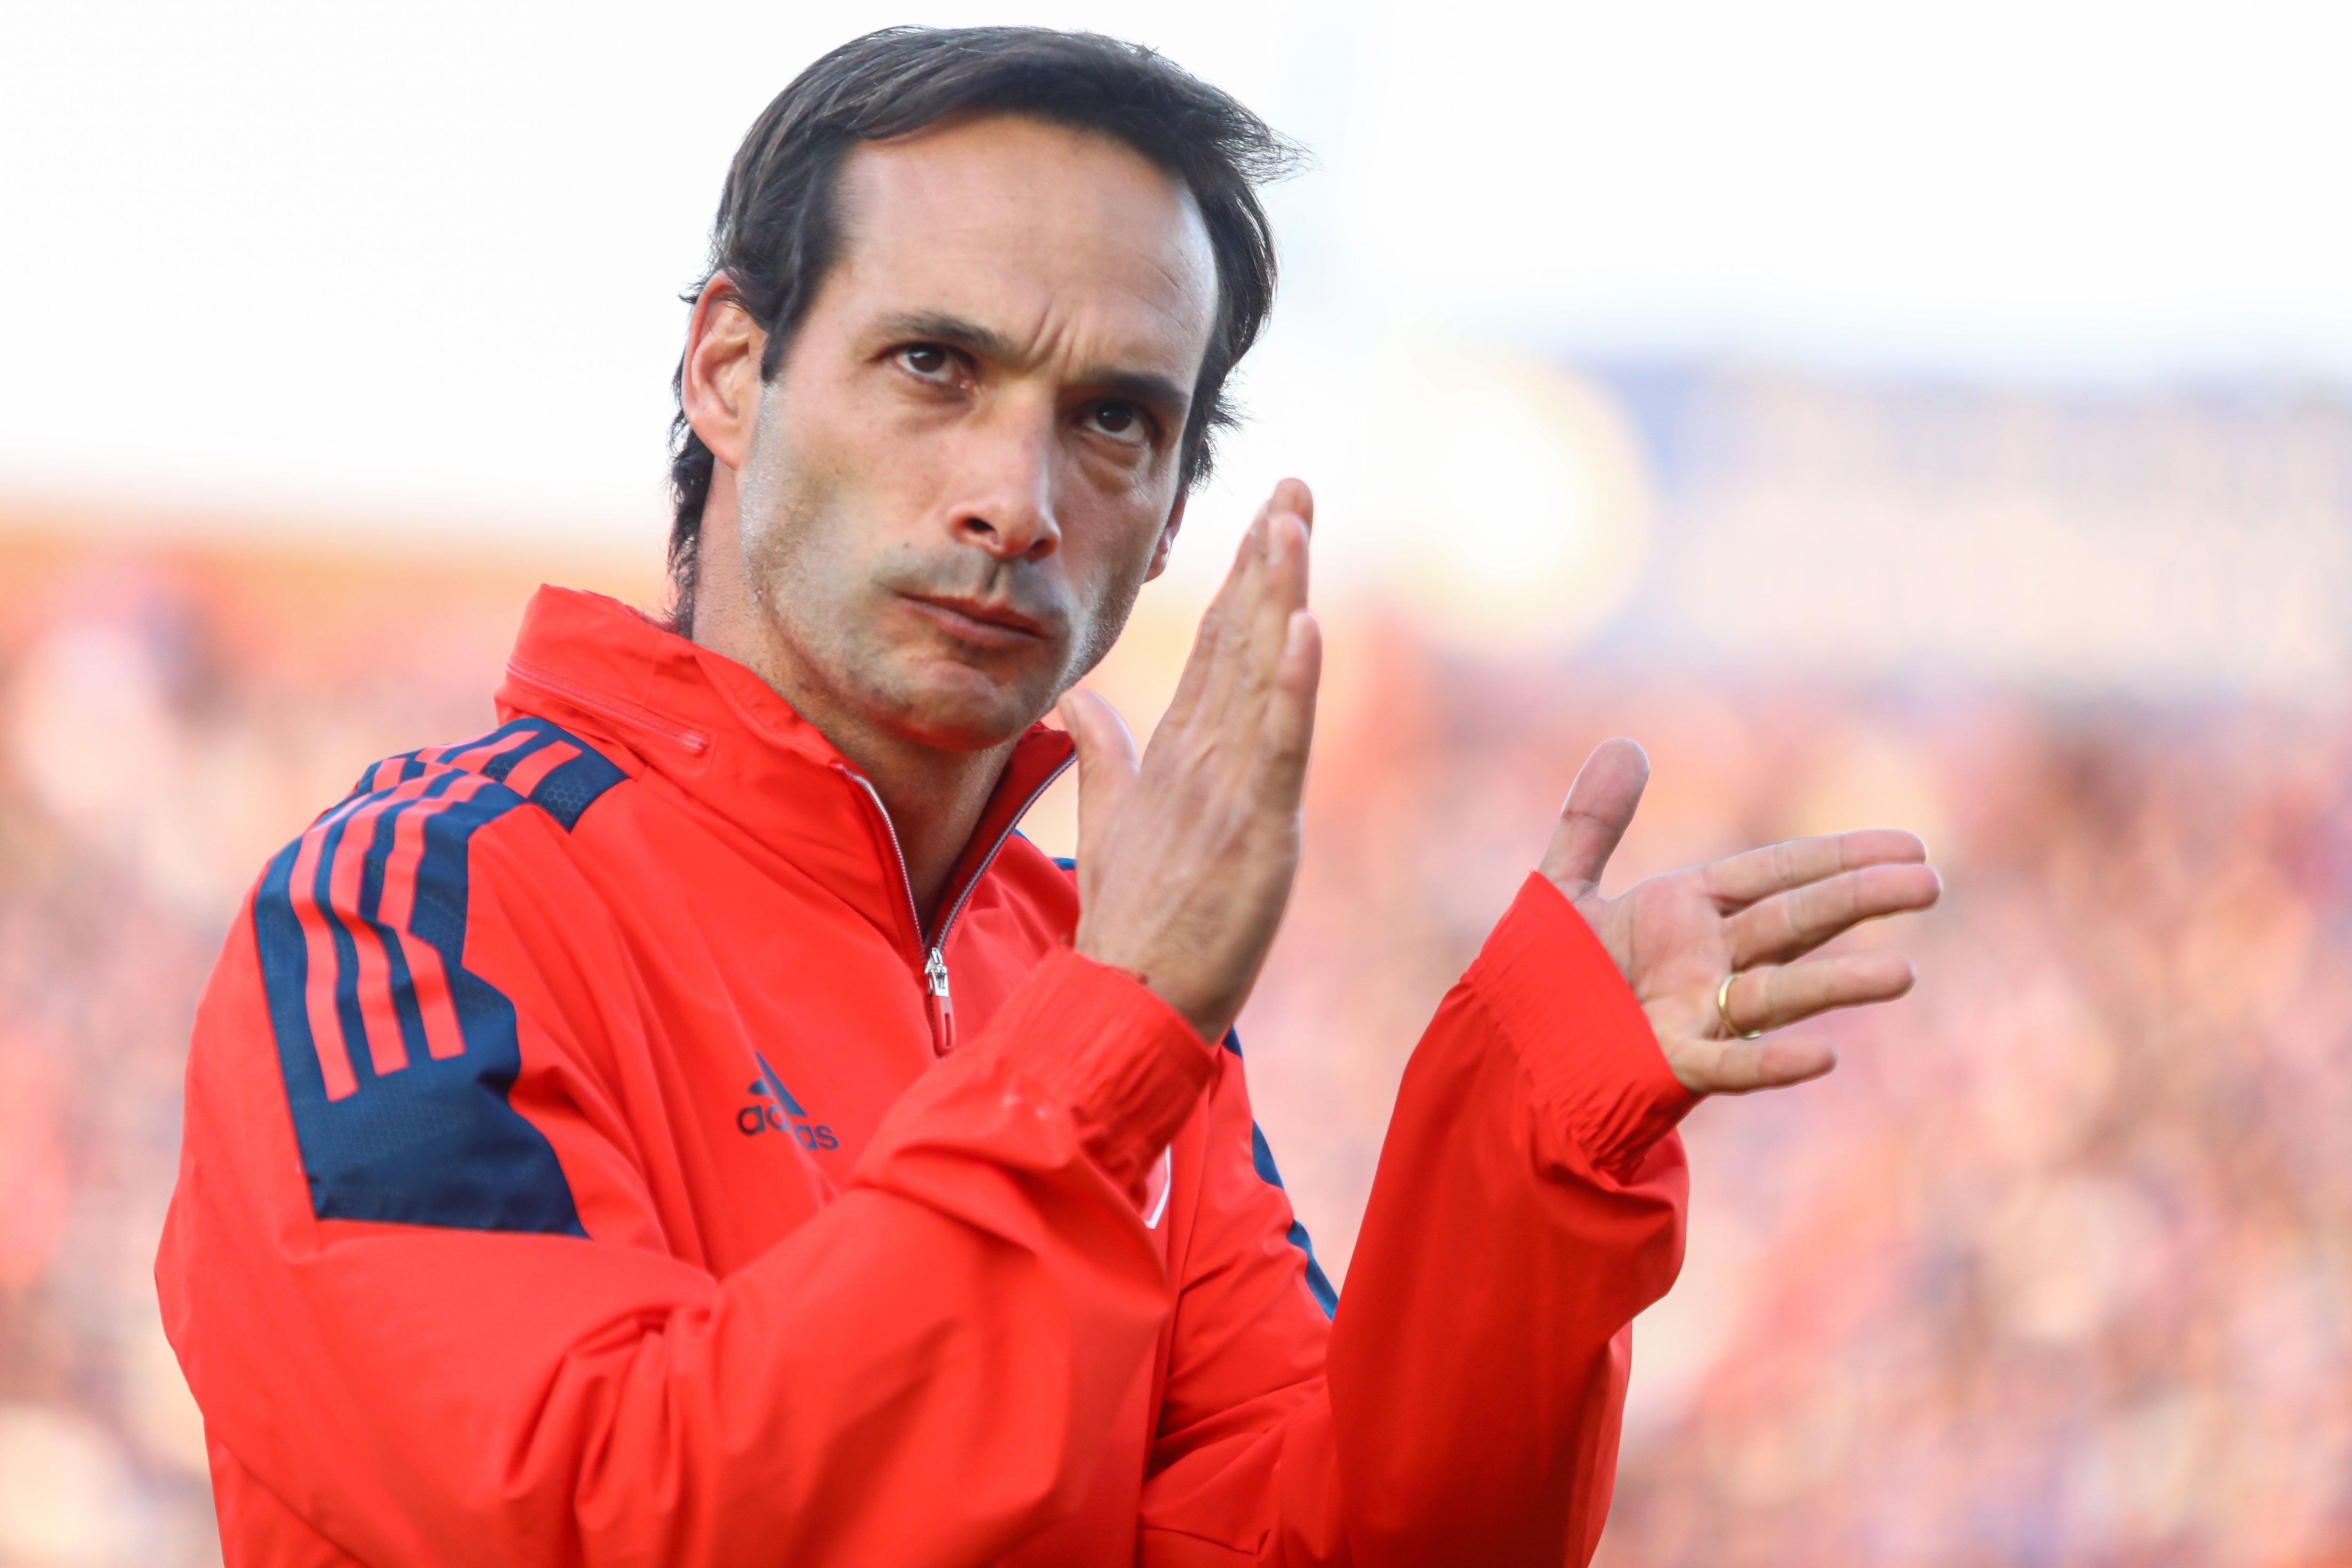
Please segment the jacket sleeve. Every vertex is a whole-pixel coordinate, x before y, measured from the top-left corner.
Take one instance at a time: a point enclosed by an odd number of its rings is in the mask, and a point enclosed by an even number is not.
[[[1694,1101],[1670,1074],[1642,1011],[1587,925],[1549,881],[1532,876],[1470,970],[1442,1005],[1405,1071],[1345,1289],[1328,1328],[1312,1292],[1286,1200],[1244,1152],[1256,1142],[1235,1060],[1212,1091],[1207,1126],[1213,1146],[1179,1298],[1170,1373],[1145,1496],[1139,1562],[1161,1568],[1197,1564],[1583,1564],[1592,1556],[1608,1510],[1629,1363],[1631,1318],[1666,1291],[1680,1266],[1687,1179],[1675,1124]]]
[[[585,889],[486,834],[475,841],[467,936],[440,987],[472,994],[476,1016],[509,1017],[521,1067],[503,1070],[471,1032],[453,1055],[419,1034],[408,1061],[343,1093],[376,1094],[404,1075],[440,1072],[452,1089],[368,1128],[357,1161],[440,1160],[460,1139],[477,1152],[514,1131],[467,1097],[495,1089],[553,1133],[576,1210],[467,1226],[352,1218],[305,1158],[293,1098],[321,1088],[300,1013],[398,1029],[431,958],[408,941],[412,966],[359,963],[356,988],[281,987],[264,971],[272,886],[310,874],[281,856],[233,935],[200,1005],[188,1075],[183,1163],[157,1266],[166,1323],[205,1418],[217,1465],[240,1472],[239,1516],[261,1532],[288,1518],[369,1564],[739,1563],[967,1564],[992,1558],[1070,1508],[1167,1320],[1167,1276],[1137,1208],[1147,1171],[1199,1100],[1217,1055],[1140,984],[1066,952],[1050,958],[969,1047],[928,1074],[892,1110],[835,1202],[724,1281],[667,1255],[625,1131],[593,1086],[607,1045],[582,1037],[588,1017],[624,1033],[633,1026],[615,953],[560,951],[545,931],[577,919]],[[320,875],[291,941],[373,937],[362,879]],[[229,1541],[230,1562],[290,1560],[286,1545]]]

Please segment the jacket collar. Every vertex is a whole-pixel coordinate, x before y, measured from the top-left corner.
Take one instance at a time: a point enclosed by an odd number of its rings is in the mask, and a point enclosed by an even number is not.
[[[833,744],[750,668],[665,629],[634,609],[600,595],[542,585],[530,603],[497,700],[501,717],[526,714],[545,718],[596,745],[634,776],[656,775],[763,852],[789,861],[922,954],[902,865],[878,800]],[[950,913],[1035,796],[1069,763],[1074,747],[1066,733],[1037,724],[1018,742],[970,843],[954,868],[940,910]]]

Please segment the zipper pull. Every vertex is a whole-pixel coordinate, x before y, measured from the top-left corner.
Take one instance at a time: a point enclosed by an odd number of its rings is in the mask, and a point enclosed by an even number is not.
[[[941,950],[935,946],[929,952],[925,972],[933,1028],[938,1054],[944,1056],[954,1049],[954,1023],[949,975]]]

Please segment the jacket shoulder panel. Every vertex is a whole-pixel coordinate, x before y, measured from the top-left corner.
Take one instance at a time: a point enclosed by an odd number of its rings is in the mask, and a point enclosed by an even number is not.
[[[587,742],[544,719],[526,715],[512,720],[477,740],[397,755],[374,764],[362,774],[338,812],[362,796],[393,788],[436,767],[456,768],[497,782],[517,797],[545,811],[567,834],[574,828],[588,807],[629,775]]]
[[[570,1188],[548,1138],[509,1103],[522,1062],[514,1005],[501,991],[466,966],[473,836],[528,804],[569,833],[585,811],[626,775],[596,750],[541,719],[512,721],[478,741],[387,759],[365,773],[356,790],[270,861],[253,897],[252,920],[268,1012],[314,1214],[319,1217],[395,1222],[470,1229],[584,1235]]]

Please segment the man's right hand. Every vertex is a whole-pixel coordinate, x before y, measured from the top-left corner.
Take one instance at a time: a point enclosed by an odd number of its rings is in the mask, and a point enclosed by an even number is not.
[[[1320,633],[1306,603],[1313,500],[1303,482],[1284,479],[1259,512],[1222,588],[1205,616],[1173,700],[1139,763],[1129,731],[1106,700],[1082,689],[1066,694],[1058,710],[1076,744],[1079,776],[1079,952],[1137,975],[1190,1022],[1206,1042],[1218,1041],[1235,1020],[1261,970],[1294,881],[1301,835],[1301,801],[1321,661]]]

